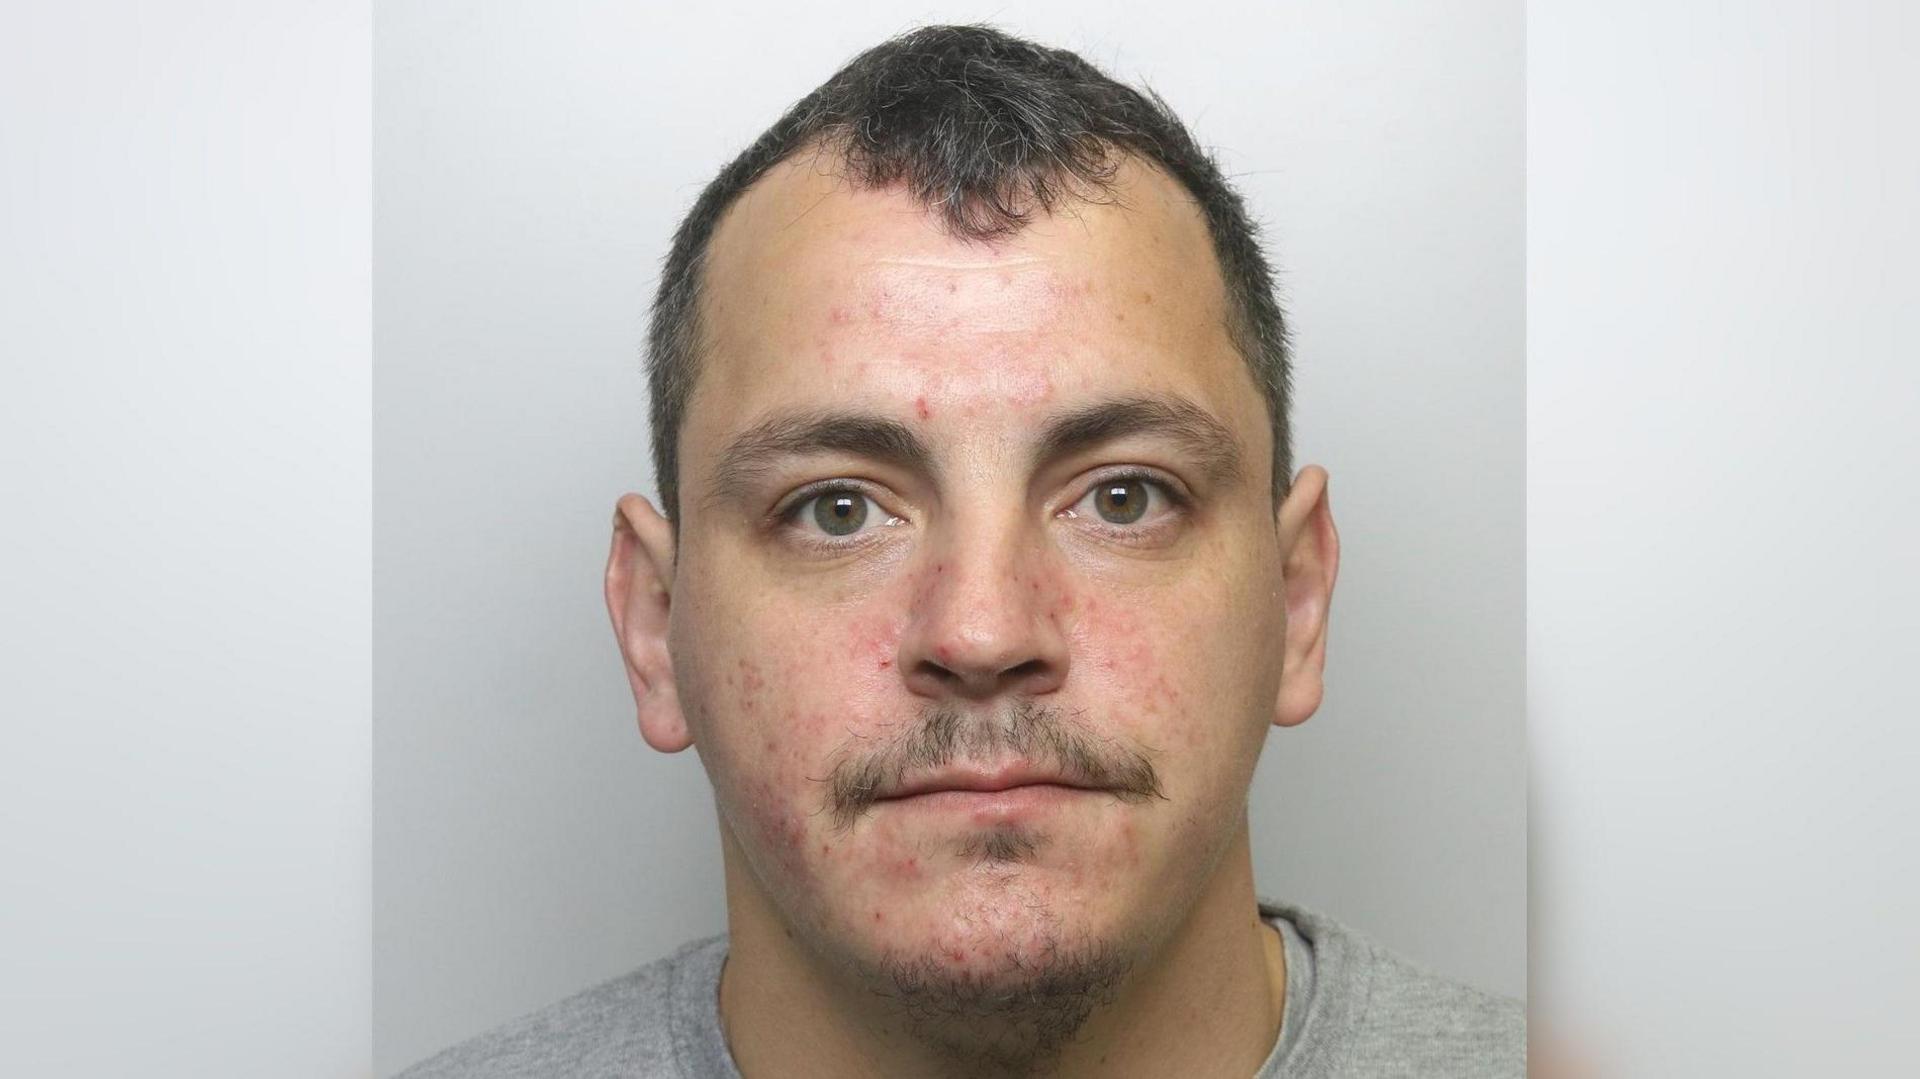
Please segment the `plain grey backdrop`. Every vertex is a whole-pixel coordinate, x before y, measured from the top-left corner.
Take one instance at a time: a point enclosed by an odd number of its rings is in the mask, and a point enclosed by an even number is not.
[[[641,361],[647,307],[671,230],[706,180],[792,103],[860,49],[922,21],[985,21],[1083,54],[1124,80],[1156,87],[1221,159],[1264,223],[1296,339],[1298,461],[1326,464],[1343,545],[1324,708],[1306,727],[1273,733],[1250,801],[1261,891],[1323,908],[1442,973],[1512,996],[1526,993],[1524,26],[1517,3],[1250,5],[1240,9],[1083,2],[1038,10],[957,4],[735,8],[622,4],[406,2],[376,10],[374,64],[374,1067],[379,1074],[723,927],[723,900],[711,799],[695,754],[657,756],[640,740],[599,592],[614,499],[626,489],[653,493]]]

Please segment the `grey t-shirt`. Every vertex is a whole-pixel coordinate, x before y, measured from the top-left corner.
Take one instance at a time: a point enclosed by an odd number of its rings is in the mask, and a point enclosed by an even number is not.
[[[1422,1079],[1521,1078],[1525,1070],[1525,1020],[1520,1004],[1453,983],[1415,967],[1328,918],[1293,906],[1262,903],[1262,916],[1282,933],[1288,980],[1282,1027],[1272,1052],[1252,1079],[1332,1079],[1336,1077],[1418,1077]],[[644,1077],[648,1079],[741,1079],[726,1045],[718,1008],[718,983],[728,944],[722,935],[693,943],[663,959],[425,1060],[401,1073],[401,1079],[544,1077]]]

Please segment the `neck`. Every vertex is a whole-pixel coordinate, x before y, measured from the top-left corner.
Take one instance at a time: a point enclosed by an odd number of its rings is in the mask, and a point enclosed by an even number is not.
[[[1188,913],[1159,948],[1139,956],[1112,996],[1094,1009],[1068,1045],[1041,1063],[1006,1066],[1001,1075],[1044,1075],[1054,1079],[1180,1075],[1245,1077],[1256,1070],[1276,1041],[1284,1005],[1285,965],[1276,934],[1258,918],[1245,822]],[[892,1002],[834,968],[801,943],[745,866],[733,838],[722,824],[731,942],[720,989],[720,1008],[730,1050],[742,1076],[927,1077],[982,1074],[978,1060],[957,1064],[950,1051],[916,1039]]]

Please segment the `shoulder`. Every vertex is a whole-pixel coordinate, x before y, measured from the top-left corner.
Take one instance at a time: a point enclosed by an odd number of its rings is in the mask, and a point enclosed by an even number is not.
[[[1324,994],[1338,998],[1339,1031],[1332,1031],[1339,1074],[1375,1076],[1464,1077],[1521,1077],[1525,1075],[1526,1019],[1521,1002],[1486,992],[1433,973],[1327,917],[1289,908],[1285,913],[1314,944]]]
[[[1521,1003],[1461,984],[1427,971],[1378,946],[1369,944],[1366,953],[1371,975],[1367,1005],[1353,1039],[1358,1073],[1373,1075],[1468,1076],[1509,1076],[1518,1079],[1525,1073],[1526,1021]]]
[[[395,1079],[515,1079],[538,1076],[617,1076],[676,1077],[684,1074],[676,1058],[678,1043],[695,1032],[675,1030],[675,996],[700,990],[680,983],[716,975],[726,950],[724,936],[692,942],[667,957],[482,1034],[405,1069]]]

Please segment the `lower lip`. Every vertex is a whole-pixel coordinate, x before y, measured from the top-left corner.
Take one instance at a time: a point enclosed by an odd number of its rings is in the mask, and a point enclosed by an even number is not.
[[[1024,785],[997,791],[943,790],[880,801],[878,805],[917,812],[955,814],[969,814],[979,823],[1004,822],[1061,807],[1104,792],[1084,788],[1042,783]]]

